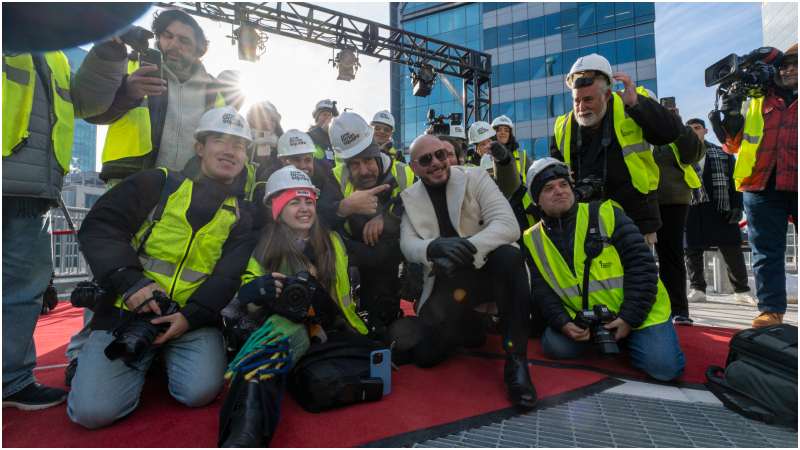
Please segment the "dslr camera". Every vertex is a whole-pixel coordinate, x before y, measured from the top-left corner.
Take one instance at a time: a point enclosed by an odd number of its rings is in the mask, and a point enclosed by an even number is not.
[[[313,276],[307,271],[301,271],[282,280],[284,286],[280,297],[276,301],[268,303],[269,308],[272,313],[278,314],[297,323],[302,323],[307,321],[309,317],[309,312],[315,292],[317,288],[317,283]]]
[[[598,175],[593,174],[583,178],[583,179],[576,181],[573,189],[576,198],[576,202],[589,202],[593,200],[599,200],[603,199],[605,194],[604,189],[604,180]]]
[[[590,309],[584,310],[577,313],[574,321],[578,326],[589,329],[593,343],[596,344],[601,354],[608,355],[618,354],[620,351],[616,341],[611,331],[604,328],[604,325],[616,319],[616,315],[609,310],[606,305],[599,304]]]
[[[111,301],[113,296],[112,293],[102,287],[94,280],[90,281],[80,281],[73,290],[70,297],[70,302],[74,307],[83,308],[87,308],[93,311],[98,304]]]
[[[760,47],[743,56],[731,54],[705,69],[705,83],[707,87],[718,85],[717,94],[717,99],[723,98],[738,101],[723,101],[723,105],[733,105],[740,104],[745,97],[763,97],[770,86],[774,84],[775,77],[778,71],[778,65],[782,58],[782,52],[773,47]]]
[[[462,124],[463,117],[463,113],[452,113],[448,116],[441,115],[436,116],[435,110],[431,108],[427,113],[427,124],[430,128],[431,134],[439,136],[441,135],[446,136],[450,136],[450,127],[460,125]]]
[[[113,332],[115,339],[105,348],[105,354],[109,360],[121,359],[128,364],[138,361],[151,346],[158,334],[166,331],[169,327],[168,323],[153,325],[150,321],[159,316],[154,313],[139,314],[133,313],[127,320],[119,325]],[[160,291],[154,291],[152,301],[157,302],[162,316],[172,315],[180,310],[180,306]]]

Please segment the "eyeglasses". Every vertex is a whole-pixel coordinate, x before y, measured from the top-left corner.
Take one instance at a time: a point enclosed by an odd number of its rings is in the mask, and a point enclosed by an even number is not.
[[[427,167],[432,163],[434,155],[438,161],[447,161],[447,151],[444,149],[439,149],[435,151],[427,154],[426,154],[415,160],[421,167]]]

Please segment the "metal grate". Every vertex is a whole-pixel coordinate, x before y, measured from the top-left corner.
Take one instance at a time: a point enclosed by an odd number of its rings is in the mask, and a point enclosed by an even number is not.
[[[656,399],[619,394],[600,393],[508,419],[489,425],[418,443],[413,447],[787,447],[796,448],[799,440],[795,431],[747,419],[718,405]]]

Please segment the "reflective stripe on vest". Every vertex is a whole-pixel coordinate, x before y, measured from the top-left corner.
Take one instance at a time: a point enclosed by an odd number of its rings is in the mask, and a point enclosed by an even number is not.
[[[683,170],[684,174],[684,180],[688,187],[692,189],[696,189],[701,186],[701,182],[698,175],[694,169],[691,164],[685,164],[681,163],[680,158],[679,152],[676,145],[674,143],[670,143],[669,145],[675,157],[677,163],[679,167]]]
[[[518,172],[521,176],[523,185],[526,185],[527,173],[526,169],[527,159],[527,153],[522,148],[518,148],[514,153],[514,157],[516,162]]]
[[[734,179],[737,191],[745,179],[751,176],[756,162],[757,152],[763,137],[764,122],[762,110],[764,97],[750,99],[744,122],[743,136],[736,160],[734,171]]]
[[[3,118],[2,153],[3,157],[10,156],[30,135],[29,129],[35,86],[38,79],[32,56],[28,53],[15,56],[4,56],[2,65],[3,73],[2,88]],[[51,108],[55,118],[52,127],[51,136],[55,158],[64,173],[68,172],[71,159],[74,134],[74,110],[70,93],[70,69],[68,60],[61,51],[44,53],[44,59],[50,71],[50,90],[52,94]]]
[[[183,307],[194,292],[212,273],[222,254],[223,246],[233,228],[238,222],[240,217],[238,199],[234,196],[228,197],[222,204],[208,223],[195,232],[186,218],[191,202],[194,183],[187,177],[168,199],[160,220],[154,223],[151,216],[142,225],[132,240],[133,248],[138,248],[147,230],[152,226],[152,231],[144,244],[144,248],[140,253],[140,261],[144,269],[143,274],[157,283],[166,291],[169,297]],[[120,296],[117,301],[116,306],[127,310]]]
[[[582,308],[581,290],[585,258],[584,243],[588,226],[588,204],[580,202],[576,219],[573,255],[573,268],[570,268],[546,233],[541,222],[524,233],[523,241],[535,264],[545,281],[561,299],[572,319]],[[617,252],[614,246],[605,241],[603,251],[591,262],[589,288],[589,306],[590,310],[595,304],[604,304],[615,313],[619,312],[624,298],[623,291],[624,270]],[[669,297],[663,285],[659,279],[655,303],[642,324],[636,329],[641,329],[668,321],[671,311]],[[605,239],[614,232],[614,206],[611,201],[602,202],[599,213],[600,232]]]
[[[258,184],[256,180],[257,164],[249,162],[245,164],[245,168],[247,172],[247,176],[244,190],[245,192],[245,199],[252,203],[255,190]]]
[[[631,177],[632,184],[640,192],[646,194],[658,188],[660,171],[653,157],[652,148],[644,139],[642,130],[634,120],[626,115],[624,103],[619,93],[613,93],[612,97],[614,126],[615,134],[622,151],[623,157]],[[554,127],[554,134],[557,147],[561,152],[567,165],[571,165],[571,128],[573,112],[557,117]],[[638,94],[648,97],[647,91],[641,86],[636,89]]]
[[[102,163],[119,160],[124,158],[141,157],[149,154],[153,149],[150,116],[147,97],[144,97],[140,105],[131,109],[124,115],[109,126],[102,153]],[[224,98],[221,93],[217,93],[214,104],[214,108],[225,106]],[[128,61],[128,74],[135,72],[139,66],[138,61]]]

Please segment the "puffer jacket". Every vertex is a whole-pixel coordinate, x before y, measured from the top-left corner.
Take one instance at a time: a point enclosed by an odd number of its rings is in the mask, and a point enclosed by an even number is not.
[[[618,316],[635,329],[642,324],[651,310],[656,298],[657,291],[658,271],[654,258],[637,227],[620,209],[615,207],[615,228],[610,242],[619,254],[624,270],[623,291],[624,298]],[[572,320],[560,298],[546,282],[533,261],[529,252],[525,252],[527,257],[531,275],[531,283],[534,300],[538,305],[547,323],[553,328],[558,330]],[[577,202],[562,218],[543,217],[545,231],[569,266],[573,267],[573,257],[577,206]]]
[[[679,165],[672,148],[668,145],[656,146],[654,150],[654,159],[659,166],[660,174],[658,191],[658,200],[660,205],[690,205],[692,196],[692,190],[686,183],[684,179],[684,171]],[[690,127],[686,126],[679,137],[674,143],[677,148],[681,164],[693,164],[705,157],[705,145],[696,135]]]

